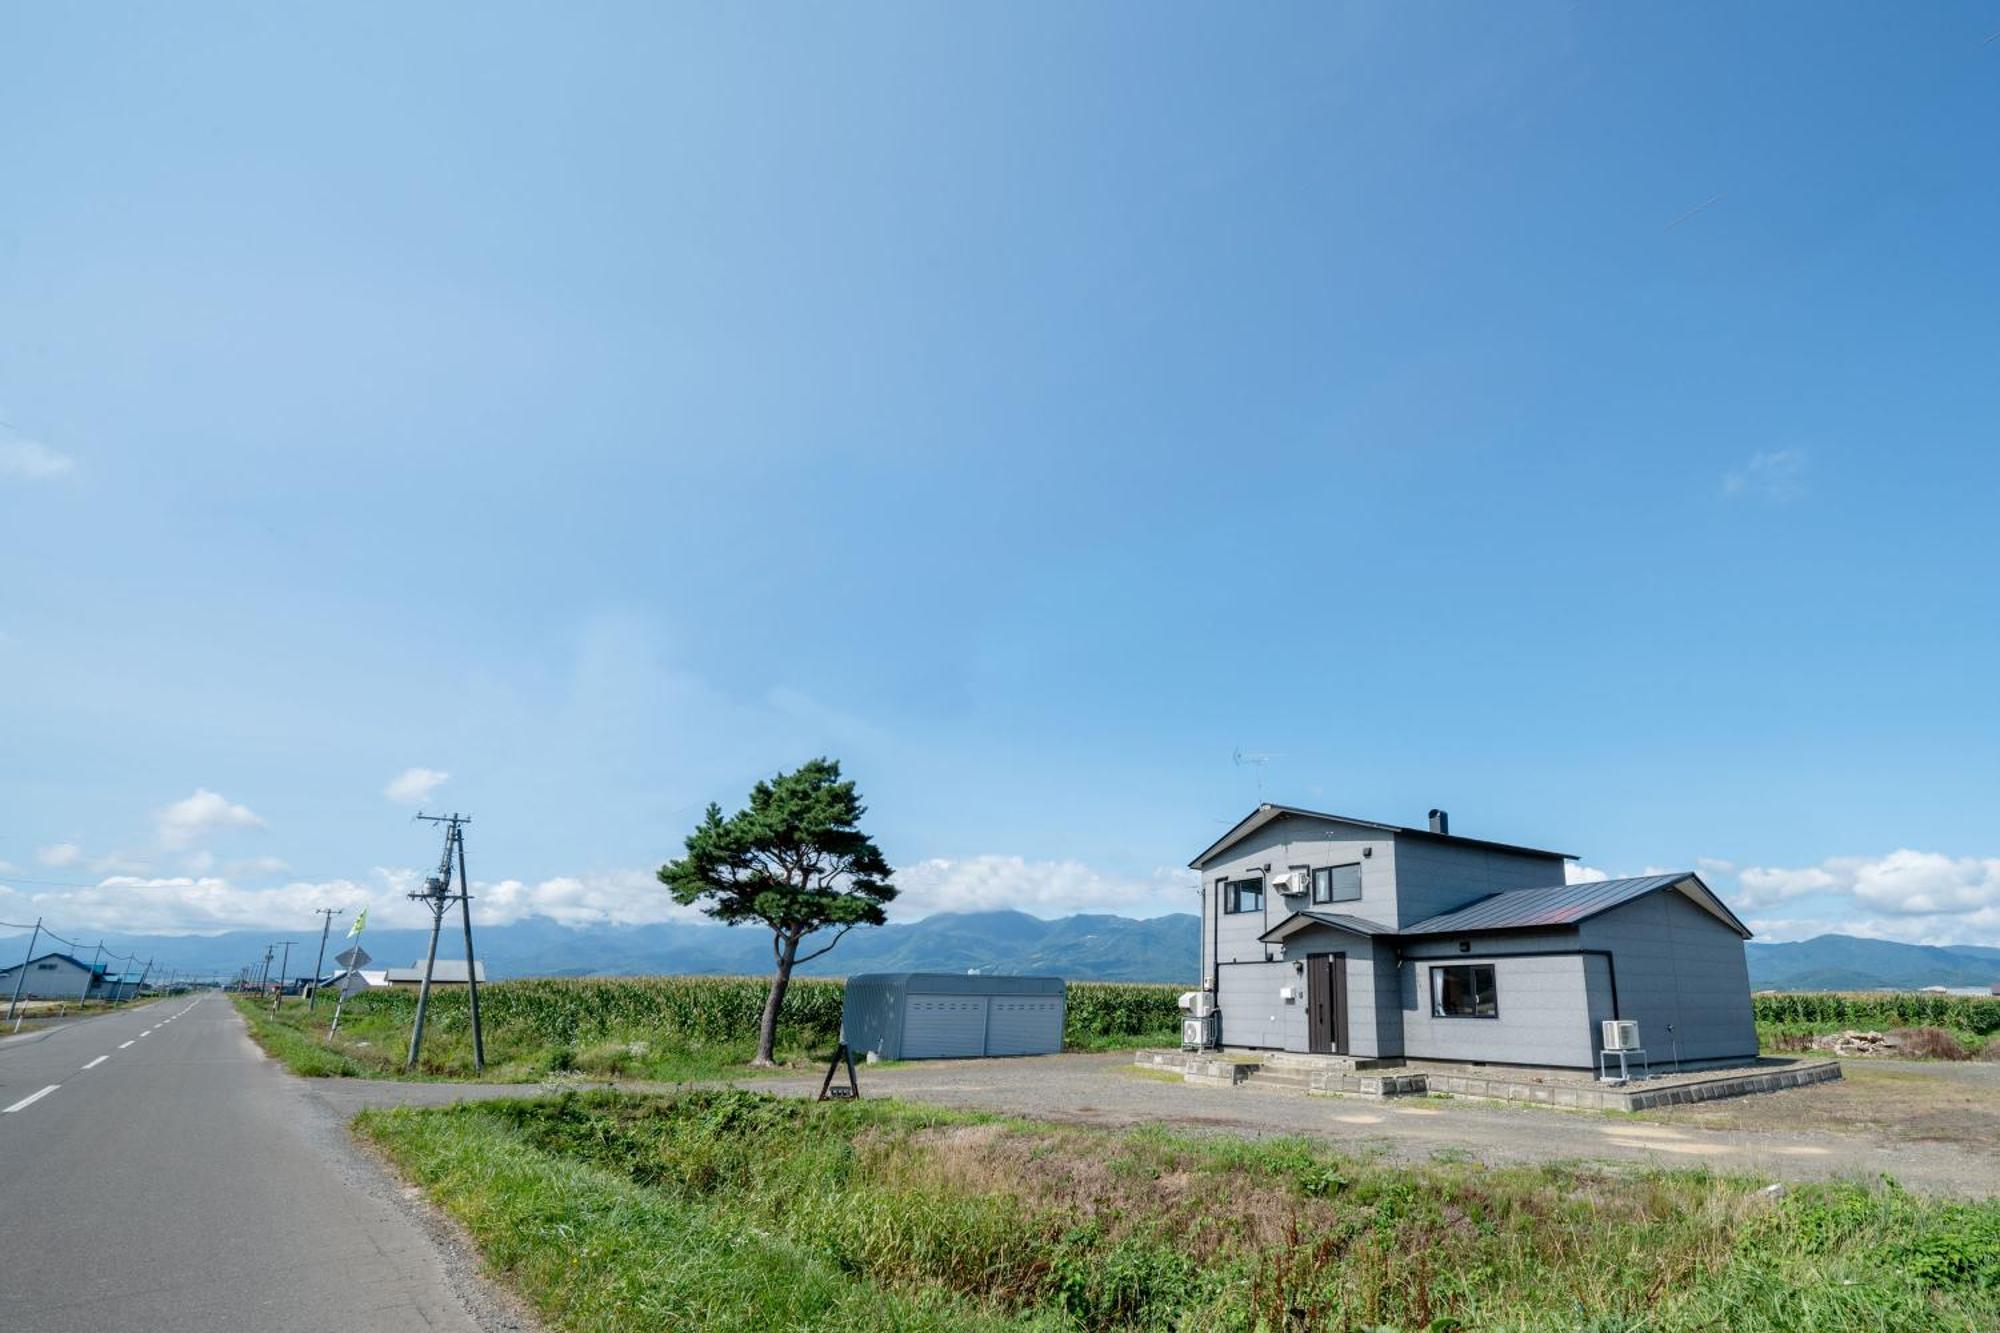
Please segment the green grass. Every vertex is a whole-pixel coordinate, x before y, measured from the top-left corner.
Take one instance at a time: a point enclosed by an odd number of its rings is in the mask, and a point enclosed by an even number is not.
[[[1918,1200],[1891,1184],[1806,1186],[1767,1196],[1754,1180],[1696,1171],[1622,1173],[1586,1166],[1490,1168],[1453,1160],[1408,1169],[1360,1160],[1305,1141],[1193,1138],[1155,1130],[1112,1132],[1029,1123],[887,1102],[824,1105],[733,1091],[701,1091],[666,1097],[591,1094],[363,1114],[356,1125],[473,1234],[492,1266],[512,1279],[556,1329],[1130,1329],[1733,1330],[1827,1329],[1984,1330],[2000,1325],[2000,1205]]]
[[[703,977],[508,980],[480,988],[488,1082],[532,1082],[563,1074],[675,1082],[742,1073],[752,1055],[768,982],[762,978]],[[401,1077],[416,1005],[413,991],[363,993],[346,1004],[338,1034],[328,1031],[334,1004],[326,998],[311,1012],[302,999],[287,999],[274,1014],[267,1002],[240,996],[236,1003],[267,1052],[304,1076]],[[1177,987],[1073,982],[1069,988],[1066,1042],[1072,1049],[1108,1049],[1178,1042]],[[837,1042],[844,985],[838,980],[794,979],[781,1012],[776,1057],[793,1066],[825,1062]],[[469,1011],[463,990],[433,993],[419,1078],[473,1079]]]

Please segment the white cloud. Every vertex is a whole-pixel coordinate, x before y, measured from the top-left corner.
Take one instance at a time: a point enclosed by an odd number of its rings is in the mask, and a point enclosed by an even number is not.
[[[1918,944],[1945,945],[1973,943],[1991,946],[2000,940],[2000,908],[1986,908],[1971,913],[1940,915],[1908,915],[1888,918],[1788,917],[1783,918],[1749,917],[1745,921],[1760,939],[1770,942],[1801,940],[1824,934],[1840,934]]]
[[[1573,861],[1565,863],[1565,883],[1574,884],[1602,881],[1611,878],[1609,872]]]
[[[984,855],[961,859],[932,858],[898,870],[892,879],[900,891],[890,910],[896,920],[911,920],[942,911],[1018,910],[1036,916],[1050,917],[1084,913],[1110,913],[1146,916],[1199,911],[1198,882],[1190,871],[1161,868],[1142,878],[1112,876],[1075,860],[1031,861],[1018,856]]]
[[[215,858],[211,851],[201,850],[184,858],[186,868],[195,874],[205,874],[214,868]]]
[[[326,905],[352,912],[372,902],[371,923],[402,928],[428,924],[428,913],[404,896],[420,885],[424,871],[382,868],[361,879],[301,880],[254,888],[214,872],[204,853],[191,858],[205,867],[175,876],[113,875],[93,886],[25,892],[0,885],[0,920],[45,916],[68,929],[192,935],[247,928],[289,928]],[[893,919],[909,921],[935,912],[1015,909],[1043,917],[1102,912],[1143,916],[1198,911],[1197,883],[1189,872],[1165,868],[1141,877],[1115,877],[1076,861],[1033,861],[1017,856],[986,856],[921,861],[895,874],[901,893],[890,909]],[[524,880],[473,883],[475,925],[504,925],[539,916],[567,926],[631,926],[708,920],[697,907],[681,907],[649,869],[625,869]],[[240,874],[283,863],[266,858],[232,865]]]
[[[52,480],[66,476],[75,470],[74,459],[38,442],[27,439],[0,440],[0,477],[31,481]]]
[[[422,767],[410,767],[393,780],[384,788],[383,795],[393,802],[406,805],[420,805],[429,798],[435,789],[449,778],[449,773]]]
[[[534,916],[544,916],[567,926],[607,925],[626,926],[680,922],[694,923],[708,920],[698,907],[679,906],[651,871],[629,870],[574,876],[559,876],[531,883],[511,879],[488,885],[474,884],[475,919],[503,924]]]
[[[1738,875],[1741,891],[1735,897],[1746,908],[1766,907],[1811,893],[1830,891],[1838,888],[1841,882],[1823,867],[1781,868],[1745,867]]]
[[[247,887],[224,875],[198,872],[174,876],[112,875],[91,886],[30,891],[0,885],[0,920],[45,918],[62,929],[167,934],[199,934],[251,928],[287,929],[311,919],[313,911],[330,906],[351,913],[371,905],[371,925],[406,928],[428,925],[428,912],[405,896],[422,882],[423,873],[411,868],[376,868],[368,878],[294,881],[266,887]],[[473,884],[475,926],[505,925],[539,915],[569,926],[632,925],[706,921],[697,908],[681,908],[650,871],[631,870],[550,878],[534,882],[511,880]]]
[[[231,802],[219,794],[202,787],[189,797],[170,805],[158,814],[158,830],[162,842],[171,847],[184,847],[203,835],[220,830],[262,828],[265,822],[245,806]]]
[[[77,863],[83,856],[82,848],[74,842],[64,842],[41,848],[37,853],[37,859],[42,865],[52,867],[66,867]]]
[[[1977,913],[1985,909],[2000,909],[2000,858],[1951,857],[1938,853],[1899,849],[1881,857],[1832,857],[1817,865],[1797,868],[1747,867],[1740,872],[1741,902],[1749,908],[1765,907],[1812,894],[1825,894],[1847,899],[1872,911],[1914,916],[1944,916]]]
[[[1757,452],[1743,465],[1728,472],[1723,481],[1723,495],[1733,498],[1754,498],[1777,502],[1791,501],[1802,493],[1808,457],[1805,450],[1796,448]]]
[[[390,893],[386,872],[377,872],[383,883],[342,880],[313,883],[299,882],[269,889],[248,889],[213,874],[162,877],[110,876],[93,886],[30,893],[0,886],[0,918],[17,919],[9,913],[28,911],[71,933],[84,930],[130,933],[197,934],[256,927],[281,927],[308,920],[313,910],[324,905],[354,908]]]

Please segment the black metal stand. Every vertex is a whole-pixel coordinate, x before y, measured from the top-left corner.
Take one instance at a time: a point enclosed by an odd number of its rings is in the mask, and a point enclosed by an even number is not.
[[[837,1048],[830,1062],[818,1096],[816,1100],[858,1100],[860,1096],[854,1063],[848,1046],[843,1042]],[[847,1077],[847,1086],[843,1088],[832,1085],[835,1075],[844,1063]]]

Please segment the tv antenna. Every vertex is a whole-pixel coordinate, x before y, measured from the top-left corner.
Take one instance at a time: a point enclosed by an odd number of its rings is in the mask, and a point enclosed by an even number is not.
[[[1251,765],[1256,768],[1257,788],[1260,798],[1263,792],[1264,769],[1272,759],[1282,757],[1278,754],[1265,752],[1246,752],[1239,747],[1233,751],[1232,760],[1236,768]]]
[[[464,932],[466,976],[475,1072],[483,1071],[483,1038],[478,1005],[476,968],[469,914],[469,879],[466,874],[462,829],[472,818],[456,813],[446,816],[429,816],[419,812],[413,819],[445,825],[443,850],[437,873],[427,878],[422,889],[407,896],[423,903],[433,914],[433,924],[421,982],[406,1070],[412,1073],[417,1067],[442,922],[452,903],[460,905]],[[455,857],[459,892],[451,892]]]

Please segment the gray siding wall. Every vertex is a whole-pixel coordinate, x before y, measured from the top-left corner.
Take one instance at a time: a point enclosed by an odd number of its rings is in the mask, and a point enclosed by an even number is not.
[[[1402,970],[1401,1004],[1404,1021],[1404,1054],[1410,1058],[1462,1061],[1488,1061],[1528,1065],[1589,1067],[1594,1061],[1591,980],[1584,958],[1574,954],[1508,958],[1509,951],[1527,947],[1510,940],[1488,953],[1475,952],[1407,960]],[[1431,967],[1459,963],[1491,963],[1495,969],[1498,1018],[1434,1018],[1431,1014]]]
[[[1214,975],[1215,963],[1265,961],[1268,952],[1257,938],[1294,912],[1310,907],[1309,894],[1281,895],[1273,891],[1271,880],[1294,867],[1303,869],[1353,863],[1361,865],[1362,897],[1357,901],[1328,905],[1323,909],[1391,924],[1395,901],[1396,865],[1395,843],[1389,835],[1333,821],[1285,815],[1231,848],[1220,858],[1203,867],[1203,981]],[[1220,911],[1219,882],[1252,874],[1268,876],[1263,912],[1231,915]]]
[[[1368,1058],[1402,1055],[1402,1019],[1395,953],[1392,947],[1329,928],[1308,928],[1292,936],[1283,946],[1283,959],[1277,962],[1224,965],[1218,994],[1224,1044],[1304,1052],[1309,1050],[1307,980],[1294,965],[1313,953],[1346,954],[1349,1054]],[[1280,995],[1284,987],[1292,987],[1295,997],[1288,1002]]]
[[[1396,949],[1391,941],[1375,941],[1372,948],[1373,984],[1373,999],[1375,1023],[1375,1049],[1372,1054],[1385,1058],[1402,1057],[1406,1055],[1403,1012],[1401,1006],[1401,969]]]
[[[1501,891],[1563,884],[1565,862],[1559,857],[1492,850],[1403,835],[1395,839],[1394,915],[1374,918],[1401,928],[1422,919],[1462,907]]]
[[[1583,923],[1579,930],[1585,947],[1611,950],[1615,954],[1620,1017],[1640,1023],[1640,1038],[1653,1062],[1666,1067],[1673,1061],[1675,1040],[1682,1061],[1747,1057],[1756,1054],[1757,1046],[1742,937],[1677,891],[1650,894]]]
[[[27,965],[25,980],[20,982],[22,999],[85,999],[91,975],[89,969],[61,959],[47,959]],[[12,998],[17,981],[21,976],[23,964],[18,963],[0,974],[0,1001]],[[54,968],[43,970],[43,963],[54,963]],[[137,989],[128,984],[127,992]]]
[[[1307,1049],[1304,982],[1287,962],[1228,964],[1220,967],[1217,1000],[1221,1016],[1221,1040],[1225,1046],[1300,1051]],[[1281,987],[1295,986],[1298,998],[1288,1002],[1280,998]]]

